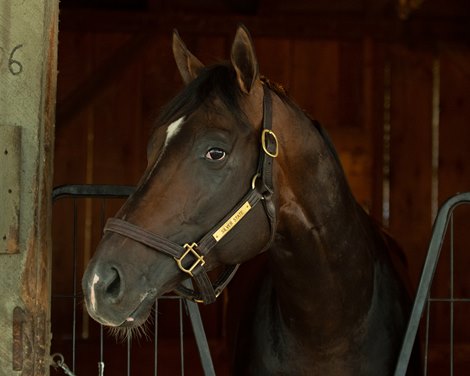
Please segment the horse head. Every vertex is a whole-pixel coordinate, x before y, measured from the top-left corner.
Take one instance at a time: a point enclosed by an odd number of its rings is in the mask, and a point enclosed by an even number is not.
[[[272,161],[277,152],[277,138],[270,128],[271,109],[266,104],[266,88],[260,78],[253,44],[247,31],[242,25],[237,31],[231,50],[231,58],[229,62],[206,67],[188,50],[176,32],[173,36],[173,51],[177,66],[186,85],[182,91],[164,108],[155,125],[147,149],[148,165],[136,189],[116,215],[105,225],[105,233],[84,274],[82,284],[87,310],[94,319],[108,326],[130,328],[139,326],[147,319],[156,298],[175,289],[195,300],[211,302],[232,276],[236,266],[266,249],[274,233],[275,198],[272,191]],[[206,272],[220,266],[229,266],[228,271],[224,271],[219,285],[209,282]],[[193,290],[183,287],[180,283],[191,277],[195,278],[198,288]]]

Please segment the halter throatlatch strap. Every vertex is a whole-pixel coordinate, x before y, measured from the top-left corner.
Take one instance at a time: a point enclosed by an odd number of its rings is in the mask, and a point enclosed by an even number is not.
[[[204,267],[205,263],[205,257],[217,243],[241,221],[247,213],[262,201],[269,222],[271,235],[267,245],[264,250],[269,247],[274,237],[275,229],[275,208],[272,200],[273,188],[273,174],[272,170],[273,160],[278,154],[278,140],[272,129],[272,98],[269,89],[263,84],[264,93],[263,108],[263,127],[261,135],[261,149],[259,157],[257,172],[253,179],[251,188],[248,192],[231,211],[198,242],[187,243],[182,246],[172,241],[124,220],[116,218],[109,218],[103,230],[119,234],[174,258],[178,268],[194,279],[197,285],[197,291],[187,288],[181,284],[174,290],[179,294],[190,300],[207,304],[214,302],[233,277],[240,265],[228,265],[214,283],[211,282]]]

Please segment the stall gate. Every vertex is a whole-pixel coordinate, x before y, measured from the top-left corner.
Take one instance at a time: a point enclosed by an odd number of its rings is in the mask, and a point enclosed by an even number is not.
[[[99,217],[99,231],[95,234],[98,239],[105,221],[122,204],[122,200],[132,193],[134,188],[127,186],[87,185],[75,185],[55,188],[53,195],[54,202],[65,198],[71,201],[71,207],[66,209],[72,217],[72,235],[63,237],[70,240],[69,246],[60,252],[72,251],[71,277],[62,290],[71,292],[62,293],[60,287],[52,296],[52,332],[55,337],[55,323],[62,322],[64,309],[58,309],[58,317],[54,319],[54,305],[59,306],[64,303],[71,306],[72,315],[68,323],[70,338],[60,343],[67,344],[68,348],[52,348],[59,353],[53,356],[58,369],[70,375],[74,375],[77,368],[77,362],[94,363],[95,371],[99,376],[104,376],[107,362],[116,361],[116,356],[105,348],[105,342],[110,341],[104,332],[103,326],[99,326],[99,345],[95,349],[96,354],[90,357],[89,348],[85,350],[83,357],[79,352],[80,337],[90,338],[93,325],[80,301],[79,282],[83,268],[90,256],[91,239],[78,239],[79,223],[82,218],[84,238],[92,238],[90,216]],[[425,375],[432,374],[429,365],[430,330],[431,308],[437,303],[445,304],[449,306],[448,323],[448,347],[443,353],[448,356],[448,375],[455,375],[455,323],[454,316],[456,305],[470,302],[470,297],[456,296],[453,289],[455,273],[454,211],[457,207],[470,204],[470,192],[456,195],[445,202],[440,209],[435,220],[426,258],[400,355],[396,365],[395,376],[405,376],[413,345],[417,337],[423,341],[424,371]],[[146,368],[153,369],[153,375],[158,375],[158,328],[160,311],[159,305],[163,301],[172,301],[178,305],[179,349],[180,361],[174,367],[179,368],[181,376],[185,374],[184,325],[185,311],[189,318],[193,329],[195,341],[204,375],[216,375],[197,304],[185,300],[176,296],[164,296],[156,301],[153,328],[153,333],[142,333],[147,337],[153,337],[153,352],[145,357]],[[449,292],[448,296],[433,297],[430,291],[443,247],[447,247],[448,259]],[[128,376],[132,374],[133,350],[132,339],[127,339],[120,346],[121,356],[118,355],[120,367],[124,367]],[[90,200],[102,200],[98,212],[93,211]],[[85,215],[80,213],[79,208],[85,211]],[[142,362],[141,356],[136,362]],[[60,227],[65,224],[61,220]],[[81,333],[77,332],[80,325]],[[65,231],[61,228],[55,231]]]
[[[456,260],[457,247],[456,246],[454,212],[457,207],[470,205],[470,192],[455,195],[447,200],[441,207],[436,217],[425,261],[407,329],[395,371],[395,376],[404,376],[406,373],[412,349],[416,339],[419,335],[420,323],[424,347],[424,374],[427,375],[433,372],[440,375],[468,374],[469,361],[467,348],[460,349],[458,363],[456,358],[457,352],[455,348],[456,344],[456,328],[455,321],[458,308],[468,321],[468,314],[461,308],[464,303],[467,311],[470,305],[465,303],[470,303],[470,297],[459,296],[454,293],[454,282],[457,275],[455,271],[457,265]],[[432,305],[443,304],[448,307],[448,347],[440,350],[442,355],[448,356],[446,373],[444,369],[438,371],[431,369],[429,359],[430,337],[430,324]],[[445,245],[447,246],[448,260],[447,259],[449,280],[448,289],[448,295],[433,296],[431,292],[435,275],[439,261],[444,262],[439,258]],[[460,341],[465,341],[467,347],[470,342],[470,338],[461,338]],[[468,265],[460,269],[468,272]],[[459,249],[461,253],[470,249]],[[467,231],[466,238],[468,238],[468,229],[463,229]],[[458,364],[460,368],[456,370]],[[424,315],[424,323],[422,319]]]
[[[123,200],[133,192],[134,188],[129,186],[91,185],[70,185],[56,188],[53,192],[54,211],[60,199],[69,201],[65,208],[59,208],[58,213],[54,212],[59,218],[53,218],[53,228],[65,242],[54,245],[54,258],[64,259],[64,263],[54,262],[54,266],[61,269],[52,271],[52,331],[53,335],[52,354],[56,374],[81,375],[97,374],[101,376],[108,374],[119,374],[123,375],[140,374],[142,368],[148,369],[147,375],[159,375],[159,359],[170,356],[163,348],[158,351],[159,328],[170,326],[175,327],[179,330],[178,339],[179,344],[173,344],[173,349],[179,350],[179,360],[173,362],[171,371],[163,370],[162,374],[177,374],[178,368],[181,375],[185,375],[185,320],[190,322],[194,336],[194,344],[197,349],[203,374],[208,375],[215,375],[214,368],[198,305],[178,296],[168,295],[157,299],[151,321],[151,327],[140,331],[136,336],[147,337],[143,339],[123,338],[118,345],[111,335],[106,335],[106,329],[89,319],[82,301],[80,283],[84,268],[91,255],[92,237],[99,238],[106,218],[121,205]],[[177,317],[165,317],[166,322],[161,319],[162,304],[173,304],[172,312],[178,312]],[[153,340],[153,350],[149,351],[148,340]],[[98,219],[95,224],[91,224],[91,216]],[[178,322],[168,324],[171,319]],[[109,345],[114,351],[106,350]],[[194,364],[190,374],[194,374]],[[91,339],[98,336],[97,340]]]

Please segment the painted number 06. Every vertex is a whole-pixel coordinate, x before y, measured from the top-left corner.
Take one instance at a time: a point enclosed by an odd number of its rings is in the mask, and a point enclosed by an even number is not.
[[[23,47],[23,43],[19,45],[15,46],[11,51],[8,58],[7,65],[9,72],[13,75],[19,75],[23,70],[23,66],[14,56],[17,51],[18,50]],[[4,49],[0,47],[0,52],[5,52],[5,50]],[[0,56],[0,62],[3,60]]]

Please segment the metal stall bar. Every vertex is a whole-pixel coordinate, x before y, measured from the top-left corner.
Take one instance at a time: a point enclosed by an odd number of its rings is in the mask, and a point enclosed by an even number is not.
[[[74,251],[74,262],[76,262],[76,231],[77,213],[76,198],[101,198],[105,199],[116,198],[126,198],[134,192],[135,188],[131,186],[105,185],[65,185],[54,188],[52,197],[54,202],[59,199],[64,198],[72,198],[74,211],[73,247]],[[184,303],[189,315],[193,330],[203,370],[206,376],[216,375],[210,353],[210,351],[197,304],[192,302],[183,301],[183,298],[177,297],[180,302],[180,329],[181,367],[181,374],[184,375],[184,370],[182,328],[182,307]],[[73,299],[74,309],[72,341],[73,351],[72,371],[74,372],[75,366],[75,358],[76,308],[77,291],[76,280],[76,271],[74,266],[73,287]],[[100,376],[104,374],[103,344],[103,328],[101,327],[99,374]],[[155,337],[154,352],[155,357],[154,364],[154,375],[157,375],[157,345],[158,325],[156,325],[154,336]],[[130,375],[130,352],[131,344],[128,340],[127,347],[127,374]],[[101,218],[102,225],[105,219]],[[165,298],[173,298],[171,297],[162,297]],[[157,299],[156,304],[159,304]],[[156,322],[158,317],[155,317]]]
[[[427,320],[427,327],[429,324],[429,307],[431,300],[429,296],[432,281],[437,265],[444,238],[453,210],[458,206],[462,204],[470,204],[470,192],[466,192],[454,196],[448,199],[441,207],[435,220],[425,262],[418,287],[404,339],[397,363],[394,376],[404,376],[407,370],[412,350],[417,334],[424,305],[428,303]],[[448,301],[451,303],[455,301],[452,295]],[[450,330],[453,331],[453,326]]]
[[[195,339],[201,362],[203,369],[206,375],[215,375],[215,371],[213,365],[208,344],[207,339],[205,335],[195,335]],[[185,300],[184,302],[187,308],[194,333],[204,333],[204,329],[202,320],[200,312],[197,303],[189,300]],[[193,285],[192,281],[188,279],[183,282],[183,285],[188,288],[193,289]]]
[[[117,185],[65,185],[54,188],[52,196],[53,201],[66,197],[73,198],[126,198],[134,192],[135,187],[131,186]]]

